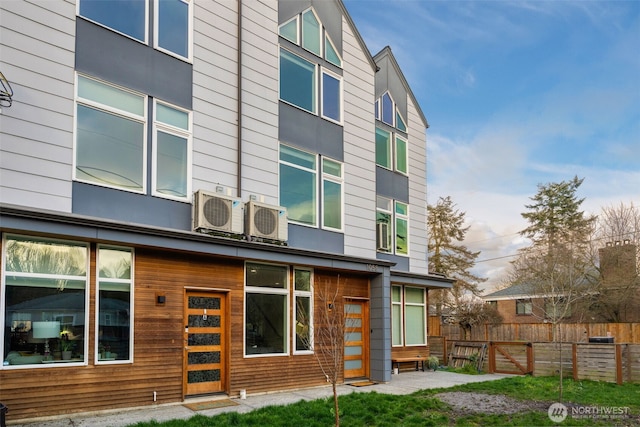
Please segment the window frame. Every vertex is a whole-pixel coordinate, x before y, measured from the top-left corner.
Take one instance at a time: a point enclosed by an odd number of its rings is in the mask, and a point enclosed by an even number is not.
[[[377,195],[376,198],[376,248],[377,252],[394,254],[393,246],[394,242],[393,235],[394,231],[394,217],[392,208],[393,206],[393,200],[387,197]],[[378,223],[387,223],[386,243],[390,249],[384,250],[379,240]],[[381,217],[388,217],[389,221],[385,222],[380,221]],[[386,207],[382,205],[386,205]]]
[[[377,125],[375,134],[376,138],[376,165],[385,169],[389,170],[393,170],[394,160],[393,152],[393,148],[394,142],[393,133]],[[385,156],[388,160],[388,164],[383,164],[378,161],[378,134],[382,135],[382,131],[389,137],[386,139],[385,150]]]
[[[519,298],[521,299],[516,299],[515,303],[516,307],[515,306],[517,316],[528,316],[533,314],[533,303],[531,298]]]
[[[404,331],[405,339],[404,343],[405,347],[427,346],[427,334],[428,336],[427,327],[427,302],[426,289],[421,287],[409,286],[403,286],[403,292],[404,302],[403,306],[404,310],[404,321],[405,327]],[[407,306],[414,307],[422,307],[422,315],[423,319],[422,322],[424,330],[423,338],[423,342],[419,343],[408,343],[408,340],[406,336],[406,329],[409,322],[407,320]],[[406,295],[408,289],[413,289],[420,290],[422,294],[422,303],[408,302]]]
[[[81,14],[80,7],[81,9],[81,4],[85,1],[90,2],[90,0],[78,0],[76,4],[76,16],[78,16],[104,28],[108,29],[137,42],[147,45],[149,45],[149,28],[150,22],[149,0],[145,0],[144,3],[145,10],[144,13],[145,20],[144,29],[144,40],[141,40],[133,36],[112,27],[95,19]]]
[[[320,200],[318,204],[321,206],[321,220],[320,222],[322,230],[323,229],[339,232],[344,232],[344,164],[335,160],[320,155],[319,169],[320,167],[319,176],[321,177]],[[340,186],[340,227],[337,228],[326,225],[325,220],[325,214],[327,210],[327,204],[325,194],[325,182],[330,182]],[[340,176],[338,177],[325,171],[324,167],[325,161],[333,163],[340,167]]]
[[[183,3],[188,7],[187,18],[187,57],[168,49],[160,46],[159,41],[160,24],[159,19],[160,10],[159,5],[160,0],[144,0],[144,39],[142,40],[110,26],[93,18],[81,14],[81,3],[89,0],[78,0],[76,6],[76,16],[83,18],[95,24],[159,51],[184,61],[191,63],[193,62],[194,2],[187,0],[173,0]],[[150,32],[151,20],[153,20],[153,33],[152,40],[150,40]],[[153,17],[151,11],[151,2],[153,2]]]
[[[75,79],[74,114],[73,145],[72,180],[99,186],[116,189],[139,194],[147,194],[147,169],[148,147],[148,96],[142,93],[98,79],[76,72]],[[77,176],[79,143],[78,138],[78,106],[82,106],[126,120],[138,123],[142,125],[142,175],[141,190],[132,189],[112,184],[84,179]],[[101,103],[101,102],[79,96],[79,81],[81,78],[93,81],[98,83],[142,98],[144,111],[144,115],[140,116],[113,106]]]
[[[394,170],[404,175],[409,175],[409,160],[408,151],[409,147],[407,138],[394,133],[394,153],[393,158]],[[399,152],[398,145],[398,139],[404,143],[404,156],[400,156],[398,153]],[[399,163],[400,157],[403,157],[405,168],[404,170],[400,168]]]
[[[320,67],[320,107],[321,117],[327,120],[335,123],[341,125],[343,124],[344,101],[343,78],[344,77],[332,72],[326,68]],[[337,119],[329,116],[325,114],[325,83],[324,76],[326,75],[338,82],[338,110],[339,118]]]
[[[391,319],[392,347],[404,347],[405,343],[405,337],[404,300],[404,290],[402,285],[394,284],[396,285],[391,285],[391,296],[392,308]],[[397,326],[399,330],[399,343],[394,344],[394,332],[396,331],[396,327],[394,324],[395,321],[400,322]],[[399,302],[394,300],[394,288],[398,289]],[[399,311],[397,321],[394,315],[394,307],[398,307],[400,311]]]
[[[323,25],[317,14],[314,9],[311,7],[300,13],[301,19],[301,29],[300,46],[305,50],[320,58],[324,58],[323,33]],[[315,20],[318,26],[317,38],[318,42],[318,48],[319,52],[316,52],[309,47],[305,43],[305,15],[309,14],[310,12]]]
[[[89,322],[90,316],[90,293],[91,271],[90,267],[91,257],[91,245],[87,242],[9,233],[2,233],[2,251],[1,255],[2,263],[0,271],[0,315],[0,327],[2,327],[2,339],[0,343],[0,358],[4,362],[0,366],[0,370],[27,369],[38,369],[87,366],[89,358],[88,354],[90,334]],[[7,316],[7,286],[6,279],[9,274],[15,277],[34,278],[49,278],[55,280],[71,280],[84,282],[84,317],[83,344],[82,353],[84,358],[80,361],[75,361],[60,363],[53,361],[49,363],[39,363],[12,365],[3,365],[6,360],[5,351],[6,334],[10,332],[10,327],[4,323]],[[79,276],[50,273],[35,273],[20,271],[7,272],[7,263],[6,259],[9,240],[22,240],[58,244],[63,246],[84,248],[85,266],[84,276]]]
[[[129,364],[134,362],[134,340],[135,334],[134,330],[135,320],[134,314],[135,306],[134,284],[135,276],[135,248],[109,245],[98,244],[96,248],[95,295],[95,317],[94,362],[99,365],[106,364]],[[125,359],[107,360],[100,360],[99,356],[100,318],[100,284],[105,281],[113,283],[129,284],[129,317],[130,321],[129,330],[129,358]],[[100,250],[102,249],[129,252],[131,257],[130,274],[130,279],[113,279],[101,278],[100,273]]]
[[[300,14],[296,14],[295,16],[288,20],[278,26],[278,35],[284,39],[288,41],[297,45],[300,45],[301,41],[301,37]],[[284,35],[282,33],[282,29],[291,23],[293,21],[295,21],[296,35],[296,39],[292,40]]]
[[[279,147],[279,155],[278,160],[280,175],[278,180],[280,196],[280,203],[284,206],[288,208],[288,223],[292,223],[313,228],[317,228],[320,220],[319,206],[318,183],[321,179],[318,174],[318,166],[319,162],[318,155],[280,142]],[[283,187],[282,182],[282,176],[281,169],[283,166],[295,169],[311,174],[313,177],[313,184],[312,188],[313,194],[312,203],[314,204],[312,212],[313,212],[313,223],[308,223],[291,218],[289,206],[284,203],[282,196]],[[287,161],[282,159],[282,148],[283,146],[289,149],[297,151],[314,157],[314,169]]]
[[[297,349],[297,332],[295,328],[292,328],[292,333],[293,355],[300,355],[313,354],[315,350],[314,333],[314,270],[309,268],[299,267],[293,266],[293,273],[292,289],[293,295],[293,317],[294,323],[297,327],[298,321],[298,315],[297,304],[298,298],[309,298],[309,316],[308,323],[310,347],[309,349]],[[296,272],[303,271],[309,272],[310,276],[309,291],[305,291],[296,289]]]
[[[173,0],[184,4],[188,7],[187,18],[187,55],[186,57],[178,53],[166,48],[160,46],[159,40],[160,24],[160,16],[159,18],[160,10],[159,3],[167,0],[153,0],[154,4],[154,21],[153,25],[154,31],[154,41],[153,45],[154,49],[188,62],[193,62],[193,34],[194,30],[193,19],[194,1],[184,0]]]
[[[343,67],[343,59],[328,33],[327,33],[325,29],[324,40],[324,59],[328,62],[342,69]],[[328,51],[327,47],[327,43],[328,43],[338,59],[338,64],[332,60],[328,58],[327,51]]]
[[[243,294],[244,298],[243,305],[243,358],[276,357],[289,356],[291,351],[290,339],[291,335],[291,315],[290,311],[291,297],[290,269],[288,265],[261,262],[245,261],[244,266],[244,285]],[[261,353],[251,354],[247,353],[247,302],[249,294],[278,295],[285,296],[285,300],[283,318],[285,322],[283,333],[284,347],[283,353]],[[249,264],[254,264],[260,266],[270,266],[281,267],[287,270],[286,279],[287,283],[282,288],[247,286],[247,273]]]
[[[395,121],[396,105],[394,100],[389,91],[385,91],[381,96],[380,109],[380,121],[385,124],[394,128],[395,128]],[[391,122],[386,121],[385,110],[385,97],[387,97],[390,103],[391,112],[390,110],[391,118]]]
[[[153,134],[152,139],[153,150],[152,155],[152,172],[151,176],[152,184],[152,189],[151,194],[154,196],[184,202],[191,202],[192,184],[192,169],[193,133],[193,115],[192,111],[176,106],[155,98],[153,100],[153,123],[152,130]],[[159,151],[158,132],[162,132],[177,137],[186,139],[186,163],[185,180],[186,188],[184,197],[177,196],[160,192],[157,188],[158,175],[159,171],[158,162]],[[158,103],[166,107],[187,114],[187,125],[188,129],[184,129],[171,124],[160,121],[157,117],[158,107]]]
[[[410,205],[407,203],[395,200],[394,199],[393,204],[394,209],[393,212],[394,225],[393,240],[393,244],[394,249],[393,253],[399,256],[403,256],[407,257],[410,256],[410,232],[409,213]],[[404,221],[406,225],[406,230],[407,234],[406,239],[406,253],[398,251],[398,225],[399,221]],[[405,205],[406,214],[398,212],[398,205]]]
[[[308,60],[300,55],[297,54],[290,50],[280,46],[279,55],[279,100],[303,111],[316,115],[318,115],[318,111],[319,107],[318,102],[319,91],[318,84],[319,65]],[[300,60],[312,65],[313,67],[312,90],[312,111],[303,106],[299,105],[292,101],[283,97],[282,89],[283,85],[282,72],[283,72],[282,68],[283,52],[293,56]]]

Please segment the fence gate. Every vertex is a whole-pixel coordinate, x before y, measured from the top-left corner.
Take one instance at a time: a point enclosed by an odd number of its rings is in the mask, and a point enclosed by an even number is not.
[[[487,344],[479,342],[455,342],[453,344],[452,351],[448,354],[449,360],[448,367],[462,367],[468,364],[472,364],[476,369],[481,370],[486,354]]]
[[[529,374],[533,372],[533,357],[532,344],[528,342],[489,342],[489,373],[495,373],[518,374]]]

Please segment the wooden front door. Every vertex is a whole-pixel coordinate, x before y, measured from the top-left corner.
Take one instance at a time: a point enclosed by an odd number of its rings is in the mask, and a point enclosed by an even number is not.
[[[364,377],[368,375],[368,356],[369,352],[368,337],[368,305],[366,301],[348,300],[344,303],[345,325],[344,350],[344,378],[349,378]]]
[[[186,290],[184,304],[184,322],[185,326],[184,337],[185,344],[184,351],[184,358],[183,381],[185,395],[193,395],[220,392],[226,390],[225,372],[226,360],[226,317],[225,313],[226,297],[225,293],[218,293],[203,291]]]

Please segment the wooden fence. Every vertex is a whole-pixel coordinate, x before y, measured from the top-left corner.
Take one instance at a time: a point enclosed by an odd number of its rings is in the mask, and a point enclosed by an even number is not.
[[[456,325],[440,324],[439,317],[433,316],[429,318],[429,334],[433,336],[444,336],[451,340],[494,341],[515,341],[548,342],[554,341],[554,325],[550,323],[521,323],[485,324],[472,328],[470,336],[465,337],[460,327]],[[616,343],[631,343],[640,344],[640,323],[570,323],[566,324],[558,324],[563,342],[588,342],[590,337],[613,336]]]
[[[449,356],[457,348],[463,347],[465,342],[476,347],[483,343],[489,347],[488,356],[482,366],[482,371],[518,374],[531,374],[535,376],[547,376],[558,375],[562,364],[563,375],[579,380],[583,379],[618,383],[629,382],[640,382],[640,344],[590,343],[562,343],[509,341],[469,341],[449,340],[445,337],[429,337],[430,354],[438,357],[442,363],[455,358]]]

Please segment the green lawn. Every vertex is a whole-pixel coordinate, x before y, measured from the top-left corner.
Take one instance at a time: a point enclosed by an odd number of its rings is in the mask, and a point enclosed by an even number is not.
[[[548,402],[545,408],[558,400],[558,378],[523,376],[463,385],[450,388],[425,390],[409,395],[396,396],[377,393],[352,393],[340,397],[341,426],[542,426],[640,426],[640,384],[625,384],[621,386],[602,382],[564,380],[564,402],[585,407],[628,407],[630,416],[623,419],[577,419],[570,416],[560,424],[553,423],[549,418],[546,411],[531,411],[514,414],[479,414],[461,413],[433,396],[439,393],[457,391],[504,395],[520,400]],[[153,422],[135,424],[135,427],[264,426],[332,426],[334,421],[332,410],[332,398],[307,402],[303,401],[285,406],[269,406],[246,414],[228,413],[210,417],[197,415],[188,420],[175,420],[163,423]]]

